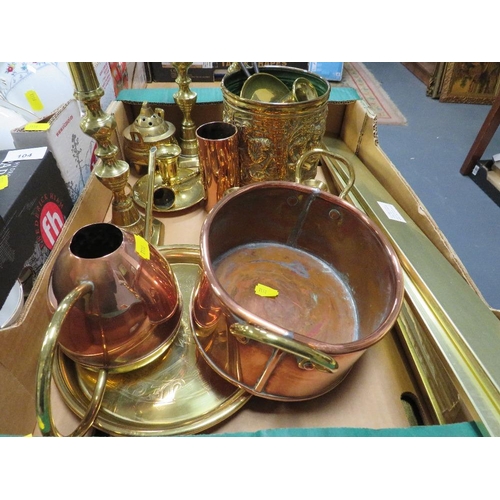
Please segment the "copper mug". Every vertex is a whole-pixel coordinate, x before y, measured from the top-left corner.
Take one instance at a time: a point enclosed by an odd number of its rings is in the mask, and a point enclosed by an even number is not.
[[[205,208],[208,213],[223,196],[227,189],[240,186],[238,142],[238,129],[234,124],[218,121],[213,121],[200,126],[196,131],[200,168],[202,173],[205,190],[206,203]]]
[[[167,350],[173,342],[180,326],[182,310],[181,297],[176,279],[169,264],[159,252],[141,236],[130,233],[110,223],[95,223],[80,228],[60,251],[54,263],[48,289],[48,300],[53,316],[46,333],[38,364],[37,381],[37,409],[39,425],[43,435],[60,435],[54,426],[50,411],[50,389],[51,369],[57,345],[70,359],[82,366],[99,372],[93,398],[80,426],[72,435],[81,435],[90,428],[97,415],[105,388],[108,373],[130,371],[141,367],[155,360]]]

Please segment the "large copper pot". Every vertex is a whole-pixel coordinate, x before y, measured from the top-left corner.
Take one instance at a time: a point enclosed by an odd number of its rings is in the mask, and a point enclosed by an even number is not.
[[[310,399],[321,395],[338,385],[365,351],[383,338],[395,322],[402,303],[404,287],[400,263],[387,239],[377,226],[360,211],[341,198],[315,188],[285,181],[269,181],[246,186],[224,197],[209,213],[201,231],[200,247],[203,273],[192,300],[191,315],[195,339],[201,354],[214,370],[229,381],[255,395],[276,400],[294,401]]]

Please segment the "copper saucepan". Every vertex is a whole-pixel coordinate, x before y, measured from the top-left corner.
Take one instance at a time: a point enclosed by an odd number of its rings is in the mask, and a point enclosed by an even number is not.
[[[220,376],[255,395],[274,400],[295,401],[310,399],[328,392],[340,383],[363,353],[382,338],[394,324],[402,304],[404,290],[402,272],[397,256],[383,233],[365,214],[339,197],[313,187],[286,181],[270,181],[248,185],[224,197],[209,213],[201,230],[200,245],[203,273],[192,299],[191,318],[196,343],[202,356]]]

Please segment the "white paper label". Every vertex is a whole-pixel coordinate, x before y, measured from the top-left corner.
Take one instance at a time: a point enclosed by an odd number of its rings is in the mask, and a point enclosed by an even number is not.
[[[500,161],[500,153],[498,154],[496,154],[492,156],[494,162],[496,162]]]
[[[48,147],[39,147],[37,148],[21,149],[9,151],[5,157],[4,162],[11,162],[27,160],[32,160],[41,159],[44,157]]]
[[[378,202],[378,203],[386,215],[389,219],[401,222],[406,222],[404,219],[395,207],[391,204],[386,203],[382,202]]]

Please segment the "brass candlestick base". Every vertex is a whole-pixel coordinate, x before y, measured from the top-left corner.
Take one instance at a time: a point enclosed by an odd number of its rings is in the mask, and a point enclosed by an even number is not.
[[[128,184],[129,172],[129,167],[128,163],[117,158],[118,147],[111,142],[111,137],[116,127],[115,117],[104,112],[101,107],[100,100],[104,93],[97,78],[93,64],[89,62],[70,62],[68,64],[75,87],[74,98],[84,104],[86,112],[81,121],[80,126],[83,132],[95,139],[98,145],[96,155],[101,161],[94,170],[96,176],[104,186],[111,190],[113,194],[112,207],[112,223],[132,233],[145,236],[145,219],[134,204],[132,198],[124,192]],[[153,223],[152,235],[149,241],[154,245],[160,244],[162,240],[163,226],[160,221],[156,220]]]
[[[198,158],[184,158],[179,160],[178,168],[174,179],[169,178],[167,182],[162,174],[160,162],[156,161],[159,167],[155,174],[153,180],[148,173],[140,178],[135,184],[133,188],[133,195],[135,203],[141,207],[146,207],[149,182],[154,181],[154,193],[153,210],[157,212],[176,212],[191,208],[205,199],[205,191],[201,174],[199,169]]]
[[[179,87],[179,91],[174,94],[174,100],[181,110],[183,114],[183,118],[180,142],[182,150],[182,155],[188,157],[196,157],[198,153],[197,141],[195,132],[196,128],[195,124],[191,117],[191,112],[197,100],[197,94],[190,89],[189,85],[192,81],[188,74],[189,67],[192,65],[192,62],[172,62],[173,67],[176,69],[178,76],[175,80]]]

